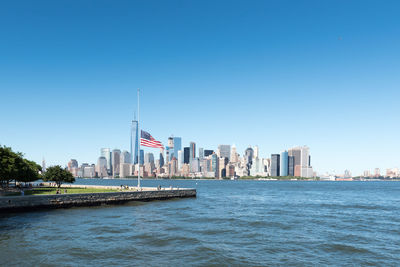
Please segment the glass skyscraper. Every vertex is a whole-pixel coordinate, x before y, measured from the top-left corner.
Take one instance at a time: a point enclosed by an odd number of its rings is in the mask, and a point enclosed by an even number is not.
[[[190,157],[190,147],[184,147],[184,163],[187,164],[191,161],[189,159]]]
[[[144,163],[144,150],[141,149],[140,152],[140,165],[143,165]]]
[[[204,150],[204,157],[206,157],[213,154],[214,151],[212,150],[206,150],[208,149]]]
[[[229,145],[219,145],[218,148],[220,155],[220,157],[222,157],[230,159],[231,146]]]
[[[288,176],[288,166],[289,168],[288,161],[288,152],[286,151],[282,151],[280,155],[280,176]]]
[[[192,159],[196,158],[196,146],[195,142],[190,142],[190,151],[189,160],[191,163]]]
[[[272,154],[271,157],[271,176],[275,177],[280,176],[280,155],[278,154]]]
[[[199,158],[201,161],[204,157],[204,148],[199,148]]]
[[[107,162],[107,167],[106,167],[109,174],[112,174],[112,169],[111,156],[111,152],[110,148],[102,148],[101,151],[101,156],[105,158]]]
[[[182,150],[182,149],[181,145],[182,141],[181,137],[173,137],[173,145],[174,143],[173,152],[173,156],[176,158],[178,158],[178,151]],[[172,160],[172,157],[171,158]]]
[[[294,171],[295,167],[294,162],[294,156],[288,156],[288,176],[294,176]]]

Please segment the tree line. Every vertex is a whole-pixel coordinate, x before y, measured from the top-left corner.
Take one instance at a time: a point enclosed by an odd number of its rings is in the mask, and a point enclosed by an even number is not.
[[[56,183],[59,188],[63,182],[72,183],[76,180],[69,171],[64,169],[58,165],[50,167],[44,172],[42,172],[42,167],[35,162],[24,158],[23,154],[19,152],[15,152],[9,147],[4,146],[0,146],[0,186],[3,188],[8,188],[11,182],[15,182],[28,183],[36,181],[41,179],[44,181],[51,181]]]

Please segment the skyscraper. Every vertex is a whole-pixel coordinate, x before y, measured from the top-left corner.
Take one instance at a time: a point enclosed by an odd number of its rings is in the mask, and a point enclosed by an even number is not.
[[[221,157],[230,159],[231,146],[229,145],[219,145],[218,148],[220,156],[219,154],[220,158]]]
[[[245,151],[245,158],[247,162],[251,164],[252,162],[252,161],[254,154],[254,150],[250,147],[248,147]]]
[[[294,160],[294,156],[288,156],[288,176],[294,176],[295,169]]]
[[[190,153],[189,160],[191,163],[192,159],[196,158],[196,146],[195,142],[190,142]]]
[[[280,155],[278,154],[272,154],[271,157],[271,176],[275,177],[280,176]]]
[[[104,156],[100,156],[102,157],[99,157],[97,163],[96,170],[98,174],[98,177],[103,178],[108,176],[107,167],[107,161],[105,157]]]
[[[308,178],[313,177],[313,170],[311,166],[310,165],[310,160],[309,149],[307,146],[303,146],[302,148],[301,146],[301,177],[305,177]]]
[[[111,158],[112,164],[112,174],[114,178],[118,175],[119,175],[120,156],[121,152],[119,149],[114,149],[112,152]]]
[[[203,148],[199,148],[199,158],[201,161],[204,157],[204,149]]]
[[[178,153],[178,159],[177,157],[178,163],[178,170],[180,173],[183,163],[184,165],[184,152],[181,150],[179,150]]]
[[[138,145],[139,139],[138,126],[138,122],[136,119],[132,121],[131,126],[131,130],[130,149],[130,153],[132,158],[131,161],[132,162],[135,164],[137,164],[138,160]]]
[[[184,162],[185,164],[189,164],[190,160],[190,147],[184,147]]]
[[[166,154],[167,162],[168,162],[175,156],[174,153],[174,139],[173,137],[169,137],[168,140],[166,148]]]
[[[309,165],[309,148],[307,146],[303,146],[302,148],[301,146],[301,166],[304,167],[308,167]]]
[[[216,173],[215,174],[215,177],[218,177],[219,171],[219,161],[217,156],[214,152],[214,154],[212,154],[212,159],[211,164],[212,172]]]
[[[131,163],[131,155],[128,151],[124,150],[121,154],[120,163]]]
[[[215,152],[212,150],[204,150],[204,157],[206,157],[211,155]]]
[[[311,166],[310,165],[310,160],[309,149],[306,145],[302,147],[297,147],[289,149],[288,154],[289,156],[293,156],[294,158],[294,176],[299,176],[308,178],[313,176],[313,170]]]
[[[235,163],[239,161],[237,152],[236,147],[234,144],[231,148],[231,152],[230,161],[234,163]]]
[[[44,158],[42,160],[42,173],[46,171],[46,162]]]
[[[256,159],[259,158],[259,147],[256,145],[254,148],[254,153],[253,157]]]
[[[68,163],[68,168],[70,171],[74,168],[78,168],[78,163],[76,159],[71,159]]]
[[[159,157],[159,161],[160,167],[163,167],[164,165],[164,157],[162,152],[161,152]]]
[[[282,151],[280,155],[280,176],[288,176],[288,166],[289,168],[288,161],[288,152],[286,151]]]
[[[101,156],[106,158],[107,164],[107,170],[109,175],[113,174],[112,173],[112,169],[111,154],[110,148],[101,148]]]
[[[193,158],[190,163],[190,168],[192,173],[196,173],[200,171],[200,162],[198,158]]]
[[[154,163],[154,157],[153,153],[146,153],[144,156],[144,161],[145,165],[147,163]]]
[[[140,152],[140,165],[143,165],[144,163],[144,150],[141,149]]]
[[[294,158],[294,166],[299,165],[301,165],[301,148],[299,147],[296,147],[292,148],[288,150],[288,154],[289,156],[293,156]]]
[[[252,165],[252,162],[254,154],[254,150],[250,147],[248,147],[245,151],[245,156],[244,156],[246,163],[246,167],[249,175],[249,173],[250,169]]]
[[[180,137],[173,137],[173,156],[177,158],[178,158],[178,151],[182,149],[182,144],[181,146],[182,140],[182,138]]]

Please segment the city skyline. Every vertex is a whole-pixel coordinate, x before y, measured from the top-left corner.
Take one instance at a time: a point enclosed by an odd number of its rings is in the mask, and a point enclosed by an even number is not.
[[[241,177],[254,176],[262,177],[275,176],[284,176],[314,178],[319,175],[314,171],[310,163],[311,155],[307,146],[289,148],[289,154],[286,150],[279,155],[272,154],[270,158],[261,158],[258,146],[249,146],[242,155],[238,153],[236,145],[219,145],[216,150],[205,149],[198,146],[198,155],[196,152],[196,144],[193,140],[189,143],[189,147],[182,147],[182,138],[170,136],[166,146],[162,146],[160,142],[152,147],[160,150],[159,159],[155,160],[154,152],[145,152],[140,147],[140,160],[138,165],[132,154],[125,150],[105,148],[100,148],[100,155],[96,164],[83,163],[79,167],[76,159],[71,159],[67,165],[68,170],[76,177],[102,178],[107,177],[117,178],[120,177],[124,178],[137,176],[140,165],[140,172],[142,177],[169,177],[180,176],[196,178],[206,177],[210,178],[212,177],[221,179],[226,178],[236,179]],[[130,145],[131,151],[139,151],[139,147],[133,144],[139,144],[138,140],[134,140],[138,135],[133,132],[137,132],[137,126],[134,126],[135,131],[131,131],[131,143]],[[144,133],[151,139],[150,133],[142,131],[142,138]],[[277,156],[278,160],[273,158]]]
[[[40,163],[44,157],[48,165],[63,164],[76,157],[89,162],[96,158],[100,147],[118,148],[129,151],[129,124],[136,109],[136,88],[141,87],[141,129],[148,129],[158,138],[177,135],[194,139],[198,147],[216,147],[220,144],[237,144],[237,151],[244,151],[248,145],[259,145],[262,157],[299,145],[307,144],[313,151],[313,166],[319,173],[349,170],[356,175],[368,170],[400,167],[398,132],[400,68],[398,2],[389,0],[382,4],[374,1],[292,2],[290,7],[278,2],[253,2],[245,5],[230,1],[190,3],[156,1],[156,5],[145,2],[123,2],[113,5],[102,3],[93,4],[69,1],[66,8],[44,1],[33,4],[29,1],[16,3],[8,1],[2,4],[2,33],[0,74],[1,114],[0,143],[22,152],[30,159]],[[184,138],[183,143],[192,141]]]

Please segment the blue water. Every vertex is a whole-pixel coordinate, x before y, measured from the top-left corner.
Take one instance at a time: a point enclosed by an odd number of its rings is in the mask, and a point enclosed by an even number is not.
[[[315,265],[369,265],[396,266],[400,264],[400,182],[293,182],[263,181],[144,180],[143,186],[164,186],[195,187],[198,192],[197,198],[147,202],[133,202],[123,205],[38,211],[39,212],[7,214],[0,215],[0,265],[44,266],[111,266],[174,266],[190,265],[201,266],[239,266],[292,265],[306,266]],[[77,180],[78,184],[136,185],[136,180],[91,180]]]

